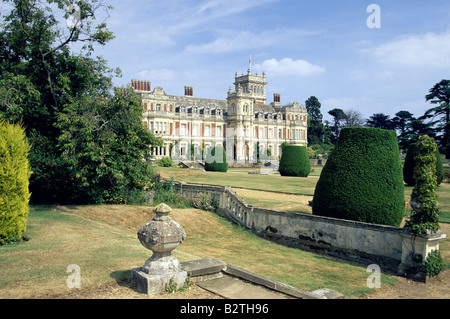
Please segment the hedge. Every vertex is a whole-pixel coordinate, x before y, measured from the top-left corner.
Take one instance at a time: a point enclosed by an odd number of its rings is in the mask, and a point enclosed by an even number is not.
[[[322,172],[316,187],[312,205],[314,215],[324,216],[383,225],[400,226],[404,216],[405,208],[404,186],[397,137],[394,131],[372,128],[343,128],[335,148],[331,154]]]
[[[0,245],[7,244],[21,239],[26,229],[26,223],[29,209],[28,206],[30,197],[29,186],[29,179],[31,174],[27,157],[30,149],[24,131],[21,125],[8,123],[4,120],[0,120],[0,222]]]
[[[282,155],[279,164],[279,171],[281,176],[287,176],[308,177],[311,171],[310,162],[308,154],[307,148],[303,146],[286,145],[282,149]]]
[[[228,168],[225,148],[221,147],[213,147],[208,150],[207,155],[205,161],[205,170],[208,171],[223,172],[227,172]]]

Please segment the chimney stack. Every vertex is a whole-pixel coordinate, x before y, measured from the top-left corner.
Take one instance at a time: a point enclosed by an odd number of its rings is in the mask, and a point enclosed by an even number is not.
[[[274,102],[276,103],[280,103],[281,97],[280,99],[280,94],[278,93],[274,93]]]
[[[193,87],[191,86],[185,86],[185,96],[193,96]]]
[[[151,91],[151,83],[150,81],[146,81],[133,79],[131,81],[131,85],[134,90],[139,91]]]

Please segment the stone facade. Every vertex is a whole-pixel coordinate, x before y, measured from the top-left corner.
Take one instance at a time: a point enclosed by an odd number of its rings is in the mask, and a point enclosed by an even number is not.
[[[280,94],[274,94],[274,101],[267,105],[266,94],[266,75],[251,74],[249,69],[246,75],[235,75],[234,90],[230,87],[228,91],[226,100],[211,99],[194,97],[192,86],[185,86],[185,96],[168,95],[161,87],[156,87],[151,91],[149,81],[132,80],[132,86],[135,92],[141,96],[144,122],[153,133],[163,139],[165,146],[154,148],[154,157],[172,156],[184,160],[191,160],[191,145],[195,147],[196,160],[203,159],[208,148],[212,146],[223,146],[226,150],[228,163],[249,163],[256,162],[256,149],[259,144],[261,154],[267,154],[268,148],[274,159],[279,158],[281,154],[281,145],[284,141],[294,145],[307,146],[307,110],[297,102],[282,106]]]

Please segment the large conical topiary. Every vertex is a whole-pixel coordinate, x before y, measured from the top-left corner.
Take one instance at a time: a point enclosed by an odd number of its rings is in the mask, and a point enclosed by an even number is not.
[[[279,165],[279,169],[280,175],[285,176],[308,177],[311,171],[310,162],[308,155],[307,148],[303,146],[299,146],[287,145],[282,148],[282,154]]]
[[[312,206],[314,215],[324,216],[384,225],[400,226],[404,216],[405,208],[404,186],[397,137],[394,131],[371,128],[343,128],[335,148],[324,167],[316,187]]]

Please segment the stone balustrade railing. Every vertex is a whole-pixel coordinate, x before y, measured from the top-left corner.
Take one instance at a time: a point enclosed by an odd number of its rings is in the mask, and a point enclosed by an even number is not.
[[[320,251],[329,255],[370,265],[376,264],[383,269],[396,271],[401,275],[405,275],[406,271],[413,261],[414,255],[419,254],[425,259],[429,252],[439,248],[439,241],[445,238],[445,234],[440,233],[424,237],[411,234],[407,229],[324,217],[308,214],[273,210],[261,208],[246,204],[229,186],[218,186],[178,183],[174,185],[180,193],[192,196],[203,194],[214,196],[218,204],[217,213],[222,216],[262,236],[290,245],[315,251]]]

